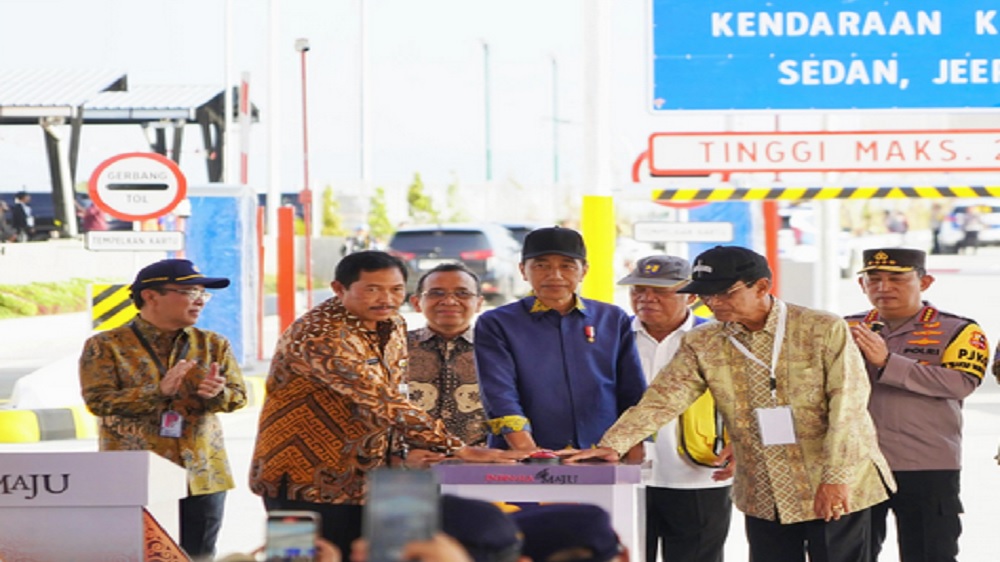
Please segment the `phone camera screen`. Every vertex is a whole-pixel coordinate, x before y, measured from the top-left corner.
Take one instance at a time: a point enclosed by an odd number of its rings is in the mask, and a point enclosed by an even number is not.
[[[292,516],[273,516],[268,519],[267,530],[267,542],[265,552],[265,562],[313,562],[316,553],[315,544],[317,529],[316,519],[304,519]]]

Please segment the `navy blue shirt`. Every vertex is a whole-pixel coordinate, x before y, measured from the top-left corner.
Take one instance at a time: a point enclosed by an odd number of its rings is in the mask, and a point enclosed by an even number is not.
[[[521,430],[530,431],[537,446],[548,449],[587,448],[597,444],[602,436],[625,410],[638,402],[647,386],[635,346],[629,316],[619,307],[598,301],[577,297],[577,306],[564,316],[536,301],[534,295],[523,299],[486,312],[480,316],[475,325],[474,349],[481,394],[491,431],[488,443],[494,448],[508,448],[503,434]]]

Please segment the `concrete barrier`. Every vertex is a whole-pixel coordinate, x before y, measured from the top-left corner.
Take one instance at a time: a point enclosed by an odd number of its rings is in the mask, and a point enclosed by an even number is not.
[[[86,250],[81,239],[65,239],[39,242],[0,244],[0,284],[27,284],[33,282],[57,282],[77,278],[116,280],[131,282],[137,269],[167,256],[165,252],[103,252]]]
[[[83,239],[56,239],[42,242],[18,243],[0,243],[0,284],[25,284],[33,282],[56,282],[77,278],[100,279],[130,283],[138,270],[152,262],[168,257],[166,252],[93,251],[85,249]],[[344,237],[321,237],[313,239],[312,257],[314,277],[328,283],[333,280],[334,269],[341,258],[340,252],[344,241]],[[274,237],[265,237],[264,273],[272,274],[276,272],[275,246]],[[299,273],[305,272],[304,257],[304,238],[296,237],[296,268]]]

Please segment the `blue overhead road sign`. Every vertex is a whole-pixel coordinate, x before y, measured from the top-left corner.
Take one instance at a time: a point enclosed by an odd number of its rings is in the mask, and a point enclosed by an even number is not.
[[[992,0],[764,0],[653,0],[653,87],[651,109],[660,111],[681,110],[752,110],[983,108],[1000,107],[1000,4]]]

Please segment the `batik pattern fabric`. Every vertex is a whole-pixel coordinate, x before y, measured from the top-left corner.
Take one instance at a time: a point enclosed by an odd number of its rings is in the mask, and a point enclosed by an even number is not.
[[[448,430],[469,446],[485,446],[488,434],[484,410],[481,402],[473,349],[473,332],[471,325],[466,331],[452,338],[445,338],[426,327],[408,331],[408,347],[409,355],[407,375],[410,400],[436,418],[443,420]]]
[[[406,399],[400,388],[407,367],[406,326],[401,316],[380,323],[370,330],[335,297],[320,304],[292,323],[279,339],[266,383],[267,395],[262,408],[250,473],[250,489],[259,495],[290,500],[338,504],[362,504],[366,494],[366,472],[388,464],[389,444],[402,437],[410,446],[448,453],[463,446],[462,440],[448,433],[443,423]]]
[[[80,380],[83,398],[88,408],[98,419],[100,451],[141,450],[151,451],[186,469],[190,495],[210,494],[233,488],[234,482],[225,448],[222,426],[215,413],[234,411],[246,405],[247,397],[245,382],[229,343],[222,335],[193,327],[185,328],[175,333],[163,331],[137,316],[130,324],[94,335],[86,341],[79,363]],[[133,331],[133,325],[154,351],[167,370],[182,358],[196,363],[185,376],[176,397],[163,397],[159,387],[161,376],[157,364]],[[223,390],[213,398],[203,399],[197,395],[197,389],[213,362],[219,364],[219,373],[226,381]],[[179,438],[160,436],[161,417],[170,409],[183,417],[182,434]]]
[[[711,389],[733,440],[736,469],[733,487],[734,504],[747,515],[786,524],[816,519],[813,504],[819,484],[846,484],[849,488],[849,504],[855,512],[887,499],[884,483],[896,489],[887,464],[878,448],[874,426],[867,412],[869,385],[862,356],[850,336],[846,322],[832,314],[789,304],[783,342],[775,370],[777,404],[791,406],[795,444],[763,446],[754,409],[771,402],[769,386],[761,387],[761,373],[753,371],[755,364],[734,346],[729,337],[741,338],[742,327],[734,323],[707,323],[686,333],[673,360],[657,374],[640,403],[626,412],[601,440],[601,444],[622,453],[688,408],[706,389]],[[771,364],[771,348],[766,349],[777,331],[777,306],[773,306],[759,340],[747,349],[761,354],[765,364]],[[764,450],[774,447],[782,449],[777,455]],[[763,385],[769,385],[769,376],[765,369]]]

